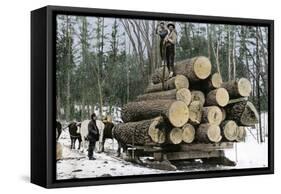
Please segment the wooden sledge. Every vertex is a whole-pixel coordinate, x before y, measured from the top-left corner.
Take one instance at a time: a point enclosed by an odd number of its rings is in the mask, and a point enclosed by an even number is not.
[[[225,157],[224,150],[227,149],[233,149],[233,142],[221,142],[219,143],[210,143],[206,144],[202,143],[189,144],[169,145],[160,146],[150,145],[143,146],[127,145],[128,147],[124,155],[123,154],[123,159],[132,162],[154,168],[164,170],[177,170],[176,166],[172,165],[170,161],[187,160],[196,159],[200,159],[204,162],[212,164],[217,164],[227,166],[234,166],[237,164]],[[153,160],[147,160],[143,163],[140,159],[140,157],[153,157]]]

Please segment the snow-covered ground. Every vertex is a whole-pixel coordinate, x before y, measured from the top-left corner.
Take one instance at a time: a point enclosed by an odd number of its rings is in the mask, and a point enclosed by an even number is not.
[[[93,153],[97,160],[90,160],[86,157],[86,153],[82,153],[77,150],[70,150],[70,141],[68,133],[62,131],[61,137],[59,141],[63,146],[63,159],[58,161],[57,162],[57,179],[89,178],[93,177],[112,176],[137,175],[162,173],[167,171],[163,171],[149,168],[127,162],[117,157],[115,157],[117,148],[117,142],[112,140],[108,139],[105,144],[105,149],[106,153]],[[78,146],[76,143],[76,147]]]
[[[234,167],[237,168],[252,168],[267,167],[268,165],[268,142],[266,137],[264,143],[258,143],[254,136],[250,134],[249,130],[247,130],[247,134],[245,142],[240,142],[235,144],[233,149],[226,150],[225,153],[226,157],[236,162],[238,164]]]
[[[233,161],[238,162],[236,166],[232,167],[217,165],[210,165],[203,163],[199,160],[191,162],[187,162],[175,163],[180,166],[177,171],[172,171],[158,170],[127,162],[115,156],[117,148],[117,141],[107,140],[105,144],[105,149],[106,153],[95,153],[96,160],[92,161],[87,159],[86,155],[76,150],[70,150],[70,139],[68,133],[63,131],[59,141],[63,146],[63,159],[58,161],[57,162],[57,179],[89,178],[93,177],[112,176],[140,175],[147,174],[172,173],[213,170],[221,170],[245,168],[253,168],[266,167],[268,164],[267,157],[268,159],[268,148],[267,140],[263,143],[257,143],[257,141],[251,133],[247,129],[247,136],[245,142],[236,143],[233,149],[227,150],[225,152],[226,156]]]

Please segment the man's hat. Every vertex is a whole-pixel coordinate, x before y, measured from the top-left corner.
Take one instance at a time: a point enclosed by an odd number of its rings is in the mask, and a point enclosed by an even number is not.
[[[171,22],[170,21],[167,25],[168,29],[170,27],[168,26],[173,26],[174,30],[175,28],[175,24]]]

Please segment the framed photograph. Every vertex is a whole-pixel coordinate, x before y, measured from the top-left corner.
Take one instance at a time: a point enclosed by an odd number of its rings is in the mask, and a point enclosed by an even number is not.
[[[274,92],[273,88],[274,56],[274,21],[270,20],[205,16],[113,10],[51,6],[47,6],[31,12],[31,182],[47,188],[173,180],[267,174],[274,174]]]

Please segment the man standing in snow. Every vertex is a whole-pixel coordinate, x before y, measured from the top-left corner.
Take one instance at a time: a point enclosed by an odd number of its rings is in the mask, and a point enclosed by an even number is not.
[[[98,141],[99,139],[99,132],[98,128],[96,124],[96,115],[94,112],[91,116],[91,120],[88,125],[88,138],[89,142],[88,153],[89,160],[95,160],[96,158],[95,159],[93,155],[94,153],[96,141]]]
[[[177,34],[175,30],[175,25],[172,23],[168,23],[167,28],[168,26],[169,32],[169,33],[166,37],[164,41],[164,42],[166,49],[166,58],[167,66],[169,73],[169,77],[175,76],[174,65],[175,50],[175,46],[177,39]]]

